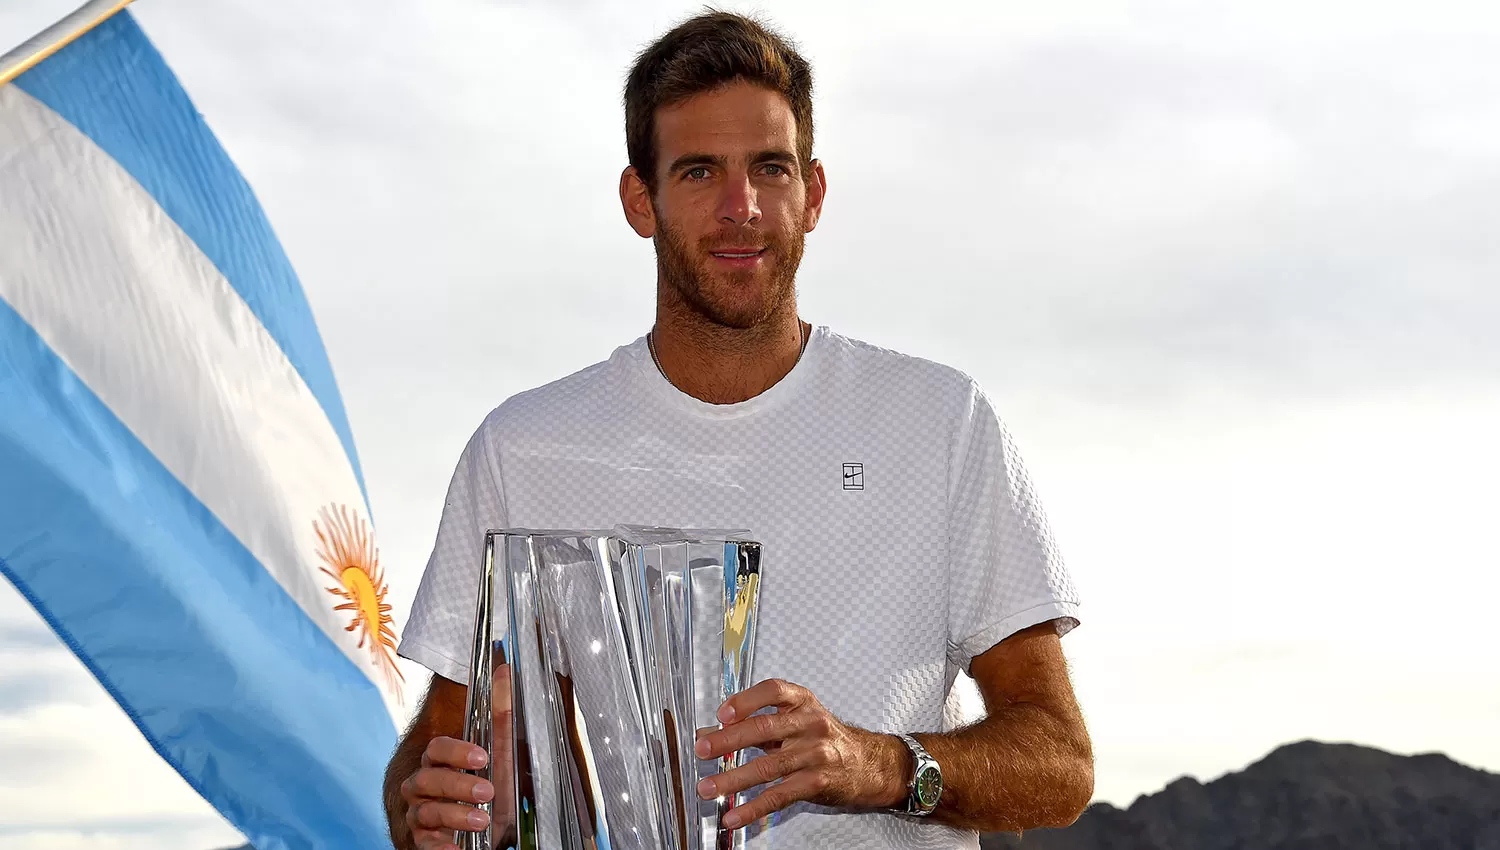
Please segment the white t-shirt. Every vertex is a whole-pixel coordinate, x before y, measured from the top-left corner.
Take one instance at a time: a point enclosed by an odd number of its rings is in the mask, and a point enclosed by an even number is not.
[[[464,450],[452,480],[435,544],[398,651],[450,680],[467,683],[478,569],[485,531],[496,527],[607,528],[622,523],[671,527],[744,528],[763,544],[763,574],[754,678],[780,678],[806,687],[841,720],[876,732],[944,732],[956,722],[949,697],[956,677],[972,659],[1022,628],[1055,619],[1064,633],[1076,624],[1077,597],[1013,444],[975,382],[956,370],[816,329],[798,365],[774,387],[739,405],[711,405],[682,393],[661,377],[642,338],[616,350],[607,361],[508,400],[488,416]],[[977,834],[881,813],[854,813],[801,804],[779,814],[753,844],[757,848],[976,848]]]

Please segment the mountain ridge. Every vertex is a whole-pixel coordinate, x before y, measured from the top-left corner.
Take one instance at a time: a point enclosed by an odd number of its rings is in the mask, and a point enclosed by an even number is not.
[[[1437,752],[1404,756],[1358,745],[1307,740],[1281,746],[1259,761],[1205,783],[1189,777],[1178,778],[1157,793],[1140,796],[1125,810],[1104,802],[1091,805],[1077,823],[1065,829],[1028,831],[1022,836],[999,834],[982,836],[982,850],[1382,850],[1400,848],[1436,850],[1500,850],[1500,776],[1467,766]]]

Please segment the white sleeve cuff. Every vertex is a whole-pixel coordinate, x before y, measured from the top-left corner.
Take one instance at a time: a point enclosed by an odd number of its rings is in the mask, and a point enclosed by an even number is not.
[[[469,680],[469,666],[467,662],[461,662],[425,645],[409,639],[403,639],[397,650],[397,654],[420,664],[440,676],[467,687]]]
[[[1012,614],[954,645],[950,643],[948,647],[948,659],[967,673],[974,658],[984,653],[1015,633],[1035,625],[1053,620],[1058,621],[1058,636],[1065,635],[1079,624],[1077,613],[1078,606],[1071,602],[1052,600]]]

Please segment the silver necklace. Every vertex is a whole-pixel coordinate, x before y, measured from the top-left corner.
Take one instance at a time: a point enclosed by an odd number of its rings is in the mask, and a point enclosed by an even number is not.
[[[660,362],[654,343],[654,331],[648,331],[646,338],[648,349],[654,364],[660,374],[670,385],[677,386],[666,373]],[[801,339],[798,356],[794,362],[793,369],[798,364],[806,349],[810,335],[807,327],[799,321],[799,334]]]

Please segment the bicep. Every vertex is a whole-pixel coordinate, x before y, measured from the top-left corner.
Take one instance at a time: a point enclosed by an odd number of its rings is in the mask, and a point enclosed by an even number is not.
[[[1056,622],[1048,621],[1019,631],[974,658],[969,670],[984,700],[987,712],[993,714],[1006,707],[1019,703],[1033,704],[1064,719],[1081,717],[1069,676]]]

